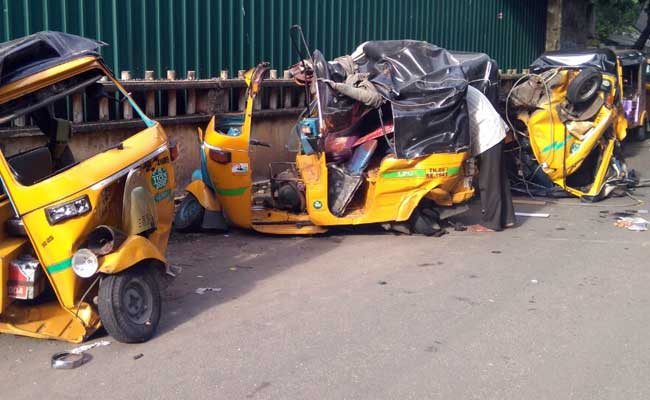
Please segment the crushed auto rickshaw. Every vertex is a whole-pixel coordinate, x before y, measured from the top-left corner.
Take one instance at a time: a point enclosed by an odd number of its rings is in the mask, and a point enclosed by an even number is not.
[[[512,188],[523,193],[545,196],[563,196],[569,194],[590,202],[601,200],[616,190],[624,191],[637,183],[634,173],[628,170],[621,151],[621,142],[626,136],[627,123],[621,100],[622,83],[620,79],[621,66],[615,54],[609,48],[568,52],[553,52],[545,53],[532,63],[530,74],[521,78],[513,87],[508,96],[506,113],[515,133],[509,151]]]
[[[0,198],[0,332],[81,343],[102,326],[119,342],[138,342],[148,340],[156,331],[161,311],[161,289],[173,271],[166,261],[165,254],[173,216],[174,150],[160,124],[147,118],[104,63],[96,50],[105,43],[59,32],[42,32],[0,44],[0,125],[7,126],[18,117],[30,118],[43,134],[46,144],[12,155],[0,153],[0,176],[3,192]],[[123,141],[85,159],[76,158],[69,145],[73,124],[62,116],[67,97],[84,92],[89,100],[105,96],[115,101],[130,103],[146,127]],[[110,80],[122,98],[107,94],[100,80]]]
[[[649,105],[646,98],[647,93],[648,77],[650,74],[650,65],[647,58],[641,51],[628,49],[626,50],[614,50],[621,67],[622,99],[623,112],[627,121],[628,136],[638,141],[645,140],[647,134],[650,130],[650,126],[647,120],[647,114]]]
[[[251,146],[270,146],[254,138],[251,129],[254,101],[267,70],[263,64],[245,74],[248,87],[246,110],[242,113],[224,115],[211,119],[204,134],[200,130],[201,166],[186,189],[188,193],[176,212],[175,227],[181,230],[204,228],[226,228],[228,224],[269,234],[320,234],[334,226],[379,223],[385,228],[407,233],[435,234],[440,231],[439,221],[467,209],[465,204],[474,194],[472,179],[475,172],[469,151],[470,139],[465,95],[468,79],[465,70],[480,71],[480,80],[494,78],[497,71],[485,66],[494,62],[487,57],[469,57],[464,67],[449,51],[428,43],[417,41],[371,41],[360,45],[354,53],[328,62],[319,50],[310,53],[301,31],[293,27],[292,36],[302,61],[292,68],[294,80],[306,87],[306,109],[291,133],[298,145],[294,162],[274,162],[269,165],[268,181],[253,183],[250,154]],[[490,82],[485,88],[492,88],[497,82]],[[482,68],[471,63],[485,63]]]

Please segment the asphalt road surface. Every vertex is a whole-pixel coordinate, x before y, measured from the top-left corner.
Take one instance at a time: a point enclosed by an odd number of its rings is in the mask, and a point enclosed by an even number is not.
[[[0,399],[371,399],[650,399],[650,263],[650,232],[634,232],[615,227],[611,218],[601,218],[601,211],[650,209],[650,189],[642,188],[634,194],[644,205],[629,198],[610,199],[595,206],[585,206],[572,199],[544,205],[516,205],[517,211],[550,213],[550,218],[521,218],[516,228],[495,234],[456,232],[437,238],[387,234],[378,229],[342,230],[318,237],[271,237],[248,233],[174,235],[168,253],[172,263],[183,267],[183,273],[165,295],[163,318],[157,337],[145,344],[123,345],[100,333],[90,341],[110,340],[112,345],[89,350],[93,360],[76,370],[51,370],[50,355],[75,346],[67,343],[0,335]],[[630,148],[630,164],[642,172],[650,170],[649,144]],[[221,288],[201,295],[194,293],[200,287]]]

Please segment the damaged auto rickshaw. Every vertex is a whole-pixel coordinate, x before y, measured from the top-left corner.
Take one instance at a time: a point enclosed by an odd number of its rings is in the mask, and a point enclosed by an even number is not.
[[[124,342],[147,341],[156,331],[161,311],[161,288],[172,272],[165,257],[174,209],[172,190],[174,186],[173,149],[161,126],[147,117],[115,78],[96,50],[105,43],[58,32],[42,32],[27,37],[0,44],[0,126],[12,129],[10,122],[20,118],[32,119],[42,134],[44,144],[13,155],[0,152],[0,175],[3,192],[0,198],[0,332],[80,343],[103,326],[115,339]],[[85,94],[88,108],[104,95],[120,104],[128,102],[146,127],[123,141],[85,159],[76,158],[69,145],[72,125],[66,117],[66,102],[71,95]],[[103,82],[113,84],[122,99],[106,94]]]
[[[616,190],[620,193],[635,185],[637,181],[633,172],[628,170],[621,151],[621,142],[626,136],[627,123],[621,101],[622,92],[620,76],[621,67],[614,53],[606,48],[571,52],[551,52],[543,54],[531,66],[531,73],[521,78],[513,87],[508,96],[506,113],[515,133],[510,147],[507,151],[510,156],[510,166],[513,189],[528,194],[546,196],[564,196],[568,194],[589,202],[601,200]]]
[[[226,222],[235,226],[273,234],[319,234],[334,226],[379,223],[385,228],[407,233],[435,234],[440,232],[439,220],[466,210],[463,204],[473,196],[473,164],[469,151],[470,139],[465,95],[468,81],[458,61],[445,50],[425,42],[413,41],[377,41],[364,43],[351,55],[327,62],[320,51],[300,51],[303,61],[292,68],[294,80],[306,88],[307,107],[293,131],[287,133],[298,140],[296,162],[270,163],[269,181],[257,185],[252,182],[250,146],[269,146],[252,137],[251,126],[253,103],[267,70],[264,64],[246,73],[248,97],[245,113],[214,117],[208,125],[205,134],[200,133],[201,153],[201,168],[187,188],[188,194],[176,213],[175,226],[184,230],[202,227],[226,227]],[[308,49],[300,30],[302,49]]]
[[[650,125],[647,118],[647,109],[650,105],[646,100],[648,79],[650,75],[650,65],[647,58],[641,51],[628,49],[626,50],[614,50],[621,67],[622,99],[622,105],[624,114],[627,121],[627,131],[628,136],[635,140],[640,141],[644,140],[650,130]]]

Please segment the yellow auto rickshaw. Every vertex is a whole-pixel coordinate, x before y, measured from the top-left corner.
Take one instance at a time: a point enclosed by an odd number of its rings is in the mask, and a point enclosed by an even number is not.
[[[400,99],[389,98],[390,94],[360,93],[354,89],[367,90],[368,85],[344,88],[343,63],[327,62],[319,51],[301,57],[304,61],[296,66],[294,77],[306,86],[306,109],[290,135],[298,143],[295,162],[274,162],[269,165],[268,180],[253,182],[250,152],[253,145],[261,151],[273,151],[268,144],[254,138],[251,129],[253,104],[268,68],[264,63],[245,74],[248,91],[245,112],[212,118],[204,134],[200,130],[201,166],[186,189],[188,193],[176,212],[175,227],[180,230],[203,228],[226,228],[228,224],[269,234],[317,234],[335,226],[380,223],[386,228],[402,232],[432,235],[440,231],[439,220],[465,210],[461,205],[473,196],[473,165],[470,159],[467,111],[464,95],[468,82],[459,63],[444,50],[424,42],[410,41],[366,42],[356,53],[363,54],[353,61],[371,77],[387,78],[390,73],[374,73],[380,63],[408,53],[414,65],[402,64],[391,71],[395,80],[383,83],[401,91]]]
[[[59,32],[43,32],[0,44],[0,126],[11,127],[10,122],[22,117],[33,121],[43,135],[46,143],[15,154],[0,153],[0,177],[3,191],[0,197],[0,332],[80,343],[103,326],[115,339],[124,342],[146,341],[154,335],[161,313],[161,288],[173,271],[168,265],[165,255],[173,214],[174,150],[161,126],[147,117],[115,78],[96,51],[104,43]],[[88,103],[106,95],[101,79],[111,81],[119,91],[120,99],[110,96],[113,101],[129,102],[146,127],[123,141],[85,159],[78,159],[70,148],[71,123],[60,114],[70,96],[85,93]]]
[[[646,87],[650,73],[650,68],[647,57],[641,52],[637,50],[628,49],[624,50],[614,50],[620,64],[621,70],[620,78],[622,86],[622,104],[624,115],[627,121],[628,135],[633,139],[639,141],[645,140],[650,127],[647,118],[647,108]]]
[[[601,200],[617,189],[623,191],[637,183],[636,175],[627,168],[621,149],[621,141],[626,137],[627,122],[621,101],[621,65],[614,53],[608,49],[548,52],[542,55],[531,65],[530,74],[520,79],[508,96],[508,117],[516,132],[508,154],[512,160],[511,165],[514,190],[533,195],[560,197],[568,194],[589,202]]]

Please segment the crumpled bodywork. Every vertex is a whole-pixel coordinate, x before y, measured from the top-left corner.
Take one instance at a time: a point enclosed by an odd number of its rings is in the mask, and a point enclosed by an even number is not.
[[[414,158],[437,153],[454,153],[469,149],[469,131],[466,105],[464,99],[468,81],[459,61],[446,50],[426,42],[409,40],[390,41],[371,41],[360,45],[352,55],[353,65],[345,58],[328,63],[319,51],[314,52],[314,68],[318,81],[321,106],[327,135],[338,137],[351,136],[357,124],[372,108],[334,90],[324,79],[340,83],[345,81],[350,73],[363,74],[376,90],[390,106],[395,128],[395,153],[400,158]]]

